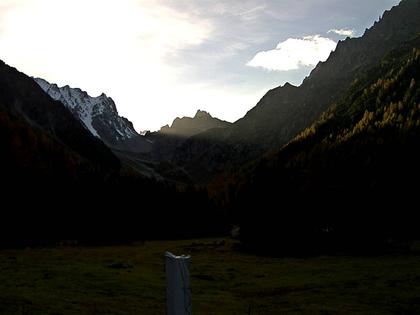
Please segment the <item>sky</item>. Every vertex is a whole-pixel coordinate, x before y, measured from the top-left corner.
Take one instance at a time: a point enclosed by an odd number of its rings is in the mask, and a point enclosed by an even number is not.
[[[193,116],[198,109],[205,110],[214,116],[232,122],[244,116],[268,90],[288,82],[298,86],[319,61],[325,61],[338,42],[348,37],[358,37],[380,17],[384,11],[399,3],[398,0],[146,0],[0,0],[0,59],[31,76],[43,78],[60,86],[80,87],[94,97],[103,92],[114,99],[120,114],[131,120],[138,131],[155,130],[173,121],[175,117]]]

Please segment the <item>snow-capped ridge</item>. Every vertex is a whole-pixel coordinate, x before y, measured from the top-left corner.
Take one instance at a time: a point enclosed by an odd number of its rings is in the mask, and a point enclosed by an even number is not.
[[[60,87],[56,84],[51,84],[46,80],[39,78],[34,78],[35,82],[48,94],[55,100],[59,101],[65,105],[84,125],[93,135],[99,138],[109,145],[113,145],[120,141],[134,137],[138,135],[130,121],[118,115],[118,112],[114,101],[104,93],[95,97],[90,96],[87,92],[77,88],[72,88],[68,85]]]

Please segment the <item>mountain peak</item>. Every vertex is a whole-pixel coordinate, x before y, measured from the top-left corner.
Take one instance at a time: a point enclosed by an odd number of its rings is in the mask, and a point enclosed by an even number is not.
[[[194,117],[185,117],[181,118],[177,117],[173,122],[171,126],[166,125],[161,128],[159,132],[163,134],[167,134],[185,137],[189,137],[207,130],[214,128],[222,128],[226,127],[231,124],[213,117],[207,112],[202,110],[198,110]]]
[[[214,118],[207,112],[202,110],[198,110],[195,115],[194,118],[211,118],[209,119]]]
[[[283,88],[295,88],[297,87],[288,82],[286,82],[283,86]]]
[[[92,97],[86,92],[78,88],[72,88],[68,85],[59,88],[56,84],[49,84],[45,79],[36,78],[34,79],[43,90],[53,99],[59,101],[73,113],[93,135],[99,138],[112,147],[119,141],[131,138],[138,135],[131,122],[119,116],[114,101],[104,93],[96,97]]]

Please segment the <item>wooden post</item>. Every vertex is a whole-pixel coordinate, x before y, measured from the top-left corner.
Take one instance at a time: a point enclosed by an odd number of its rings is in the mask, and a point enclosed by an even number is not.
[[[165,253],[166,283],[166,315],[192,315],[190,283],[189,266],[191,260],[191,256],[176,256],[171,253],[167,252]]]

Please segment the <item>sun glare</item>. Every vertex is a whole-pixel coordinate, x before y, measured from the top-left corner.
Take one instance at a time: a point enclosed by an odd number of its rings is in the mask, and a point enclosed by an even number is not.
[[[196,22],[156,2],[128,0],[121,1],[107,0],[30,0],[9,2],[11,7],[2,18],[2,29],[0,35],[0,50],[5,61],[30,75],[41,77],[61,85],[67,84],[84,89],[93,95],[105,92],[116,100],[119,111],[135,121],[138,129],[157,129],[162,123],[162,117],[155,111],[158,106],[171,106],[176,86],[175,67],[164,62],[164,58],[180,49],[199,44],[209,35],[211,29],[204,21]],[[174,119],[173,112],[169,109],[167,119]]]

